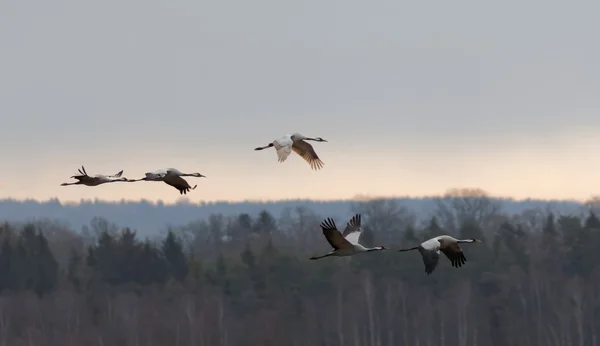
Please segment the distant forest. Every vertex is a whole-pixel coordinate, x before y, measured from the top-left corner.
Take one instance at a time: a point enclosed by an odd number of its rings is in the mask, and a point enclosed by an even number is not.
[[[262,202],[225,202],[194,204],[186,202],[185,199],[176,204],[152,203],[148,201],[126,202],[82,201],[76,204],[62,203],[56,199],[44,202],[31,200],[21,201],[6,199],[0,201],[0,220],[8,220],[12,222],[22,222],[40,220],[53,221],[75,230],[90,226],[90,221],[95,218],[107,219],[119,226],[134,229],[142,236],[151,236],[164,233],[171,226],[180,226],[207,219],[211,214],[221,214],[225,216],[231,216],[243,213],[255,215],[262,211],[266,211],[277,218],[298,208],[304,208],[312,210],[320,215],[333,217],[348,218],[352,216],[352,210],[357,203],[367,199],[359,196],[353,200],[326,201],[297,200]],[[587,209],[583,203],[563,200],[519,200],[492,198],[500,206],[502,213],[517,214],[529,210],[539,209],[557,214],[571,214],[582,215]],[[435,215],[440,199],[459,197],[465,194],[486,195],[483,191],[476,189],[453,189],[438,197],[409,198],[405,197],[391,199],[400,207],[408,209],[421,222],[425,222]]]
[[[229,215],[214,213],[184,225],[170,227],[164,234],[147,237],[102,217],[95,218],[81,231],[47,220],[0,223],[0,346],[79,346],[84,345],[121,346],[217,346],[326,346],[454,346],[477,345],[519,346],[600,346],[600,203],[598,198],[578,207],[572,214],[559,213],[542,206],[509,213],[500,201],[492,199],[479,190],[455,190],[453,196],[433,200],[433,213],[427,220],[419,220],[414,211],[393,200],[374,200],[349,203],[343,217],[335,217],[339,228],[344,228],[350,214],[362,213],[364,233],[361,240],[366,246],[384,245],[392,251],[361,254],[348,258],[328,258],[309,262],[308,257],[331,250],[317,225],[326,217],[324,204],[286,209],[277,216],[267,210]],[[468,262],[461,268],[452,268],[443,255],[434,274],[426,275],[419,253],[398,253],[394,249],[411,246],[439,234],[482,239],[485,243],[462,245]],[[138,218],[151,217],[140,212]]]

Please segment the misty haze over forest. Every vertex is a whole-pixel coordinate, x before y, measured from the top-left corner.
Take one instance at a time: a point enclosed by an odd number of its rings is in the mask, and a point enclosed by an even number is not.
[[[353,200],[325,201],[295,200],[260,202],[249,201],[245,202],[222,202],[194,204],[184,200],[176,204],[155,203],[148,201],[128,201],[118,202],[96,201],[82,201],[78,203],[62,203],[57,199],[42,202],[32,200],[18,201],[10,199],[0,200],[0,220],[19,222],[38,220],[48,220],[57,222],[76,230],[88,225],[93,218],[103,218],[120,226],[133,228],[142,236],[152,236],[164,231],[170,226],[181,226],[200,220],[205,220],[212,214],[221,214],[226,217],[245,213],[254,216],[262,211],[266,211],[273,215],[278,216],[285,212],[299,208],[306,208],[324,217],[349,218],[353,212],[351,207],[365,198],[358,197]],[[500,206],[501,212],[509,214],[518,214],[528,210],[539,209],[557,214],[584,214],[588,211],[584,203],[570,200],[543,200],[539,199],[517,200],[506,198],[491,198]],[[434,214],[440,197],[422,197],[418,198],[402,197],[400,198],[382,198],[386,200],[392,200],[415,215],[417,221],[426,221]],[[459,195],[464,192],[479,194],[484,192],[477,189],[454,189],[447,192],[444,196]]]

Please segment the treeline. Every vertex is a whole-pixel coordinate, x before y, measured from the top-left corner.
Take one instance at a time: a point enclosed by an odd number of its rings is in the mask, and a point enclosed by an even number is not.
[[[351,211],[363,214],[363,241],[367,246],[383,245],[387,247],[412,246],[432,236],[446,233],[463,238],[480,237],[485,243],[463,245],[468,262],[460,269],[451,268],[444,256],[434,274],[426,276],[419,254],[392,251],[310,261],[306,258],[330,250],[318,226],[325,216],[304,208],[286,211],[277,218],[264,211],[257,215],[241,214],[233,218],[217,214],[182,227],[173,227],[158,239],[139,239],[135,230],[118,227],[106,220],[94,219],[88,228],[78,232],[50,222],[0,225],[0,345],[125,345],[354,345],[359,346],[426,345],[458,346],[471,345],[557,345],[599,346],[600,324],[600,224],[595,203],[585,215],[558,215],[538,208],[514,215],[504,213],[501,205],[480,193],[470,192],[439,200],[435,214],[425,223],[417,222],[413,212],[384,199],[354,204]],[[343,228],[348,220],[337,219],[338,227]]]

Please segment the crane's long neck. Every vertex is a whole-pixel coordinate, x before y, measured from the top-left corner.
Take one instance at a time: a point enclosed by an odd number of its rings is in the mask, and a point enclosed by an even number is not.
[[[146,178],[148,177],[143,177],[145,178],[135,179],[128,179],[127,182],[131,182],[144,181],[151,181]]]
[[[473,239],[464,239],[462,240],[458,240],[455,242],[460,243],[472,243],[477,242]]]

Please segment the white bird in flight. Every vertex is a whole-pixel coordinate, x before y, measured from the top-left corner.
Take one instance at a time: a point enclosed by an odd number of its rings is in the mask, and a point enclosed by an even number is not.
[[[69,183],[62,183],[61,186],[78,185],[95,186],[100,185],[106,183],[117,182],[121,182],[128,181],[128,178],[121,177],[123,170],[114,175],[102,175],[100,174],[92,176],[88,175],[83,165],[79,170],[80,175],[71,176],[71,178],[79,180],[77,182]]]
[[[327,142],[327,141],[320,137],[312,138],[304,136],[298,133],[294,133],[283,137],[275,140],[264,147],[258,147],[253,150],[263,150],[271,147],[275,147],[278,158],[278,162],[284,162],[290,154],[292,150],[309,163],[312,169],[317,170],[323,168],[324,163],[320,159],[312,146],[306,141]]]
[[[430,275],[436,268],[439,258],[440,251],[443,252],[450,261],[452,266],[456,268],[460,267],[467,262],[459,243],[482,243],[482,241],[474,238],[461,240],[455,238],[448,235],[441,235],[425,241],[418,246],[412,248],[397,250],[401,252],[417,250],[421,253],[425,267],[425,272]]]
[[[378,246],[371,248],[367,248],[359,243],[359,238],[362,233],[361,222],[361,214],[356,214],[347,224],[343,234],[338,230],[333,219],[329,218],[323,221],[320,226],[325,237],[329,243],[333,247],[333,251],[321,256],[314,256],[309,259],[314,260],[330,256],[349,256],[361,253],[375,251],[388,250],[382,246]]]
[[[169,185],[174,187],[179,190],[180,194],[186,194],[190,191],[195,189],[198,185],[194,185],[193,188],[185,179],[181,178],[185,176],[194,177],[207,177],[199,173],[183,173],[176,169],[172,168],[163,169],[153,172],[149,172],[145,173],[145,177],[140,179],[134,179],[128,180],[129,182],[144,181],[162,181]]]

